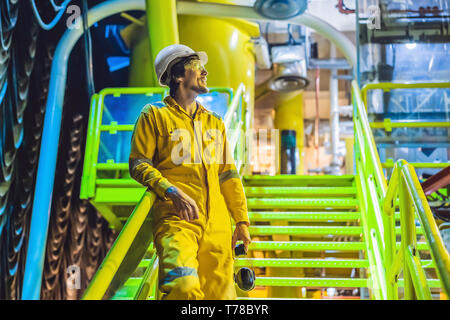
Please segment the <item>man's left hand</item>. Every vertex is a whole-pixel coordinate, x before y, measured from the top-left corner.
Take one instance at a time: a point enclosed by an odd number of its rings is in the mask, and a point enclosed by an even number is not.
[[[248,247],[251,242],[250,234],[249,233],[247,224],[243,223],[237,223],[236,226],[234,233],[232,237],[232,249],[233,251],[235,247],[238,240],[242,240],[244,244],[245,249],[246,253],[248,251]]]

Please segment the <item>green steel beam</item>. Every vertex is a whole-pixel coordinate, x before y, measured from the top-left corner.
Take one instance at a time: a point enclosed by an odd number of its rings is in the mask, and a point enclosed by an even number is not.
[[[145,187],[138,183],[136,180],[132,179],[97,179],[96,182],[96,186],[99,187],[107,187],[126,188],[131,187],[135,188],[139,188],[145,191]]]
[[[414,163],[412,162],[408,162],[409,164],[415,168],[445,168],[449,166],[450,164],[449,162],[435,163],[426,163],[418,162]],[[382,167],[385,168],[392,168],[394,167],[394,163],[391,158],[387,160],[391,160],[392,161],[387,161],[383,163],[382,162]]]
[[[108,222],[111,228],[119,232],[121,231],[124,225],[122,221],[121,220],[117,218],[116,214],[112,211],[110,206],[109,205],[97,203],[93,201],[91,201],[91,203],[101,214]]]
[[[440,279],[427,279],[427,281],[429,288],[442,288],[442,285]],[[404,287],[404,279],[399,279],[398,282],[398,286],[400,287]]]
[[[96,110],[99,99],[98,94],[94,94],[91,99],[91,103],[90,107],[89,116],[88,126],[86,134],[86,139],[85,152],[83,164],[83,169],[80,190],[80,199],[88,199],[89,197],[88,191],[89,187],[91,171],[92,167],[92,159],[94,138],[94,134]]]
[[[355,199],[302,199],[287,199],[253,198],[248,198],[247,203],[248,209],[279,209],[283,210],[290,209],[321,209],[325,208],[348,209],[355,209],[359,202]]]
[[[371,122],[370,127],[374,129],[383,129],[388,132],[392,132],[392,128],[443,128],[450,127],[450,122],[443,122],[445,121],[437,122],[417,122],[395,121],[391,121],[388,117],[382,122]]]
[[[112,205],[136,205],[139,201],[146,190],[144,187],[138,188],[102,188],[96,188],[96,195],[94,201],[97,203],[106,203]]]
[[[340,221],[357,220],[361,218],[360,212],[294,212],[286,212],[262,211],[260,212],[249,212],[249,218],[251,222],[260,221],[275,221],[279,220],[298,221],[330,221],[328,220],[336,221]]]
[[[105,125],[100,125],[99,128],[100,131],[108,131],[112,133],[114,133],[117,131],[133,131],[134,127],[134,125],[126,124],[117,124],[111,123],[113,124]]]
[[[129,164],[127,163],[97,163],[96,166],[97,170],[127,170],[128,172],[129,168]]]

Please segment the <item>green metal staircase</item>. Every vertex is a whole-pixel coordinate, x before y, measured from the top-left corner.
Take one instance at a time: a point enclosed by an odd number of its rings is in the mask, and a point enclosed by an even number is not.
[[[332,176],[264,175],[245,175],[244,164],[249,163],[245,139],[238,131],[229,137],[230,146],[235,152],[236,165],[241,174],[245,190],[251,223],[250,232],[253,241],[246,257],[235,258],[235,268],[250,267],[256,271],[256,288],[248,293],[236,289],[239,299],[267,298],[272,299],[338,298],[331,293],[345,289],[345,298],[364,299],[439,299],[450,293],[450,260],[413,167],[403,161],[396,162],[388,185],[382,169],[358,85],[353,81],[355,175]],[[99,151],[102,147],[102,137],[132,130],[132,123],[117,123],[113,116],[106,123],[103,118],[106,96],[119,97],[125,93],[153,95],[156,91],[152,88],[129,89],[119,88],[105,91],[93,97],[87,142],[81,196],[91,201],[120,233],[84,294],[83,299],[157,299],[158,260],[151,243],[149,225],[155,194],[139,185],[129,177],[126,161],[106,159],[100,162]],[[246,107],[243,98],[244,89],[240,86],[235,94],[230,94],[231,102],[224,120],[227,129],[245,129]],[[123,143],[112,143],[113,147]]]
[[[370,264],[366,254],[367,248],[361,223],[361,213],[358,209],[358,195],[354,177],[350,175],[338,176],[301,176],[279,175],[277,176],[244,176],[243,178],[251,223],[250,232],[254,240],[250,246],[248,257],[235,259],[235,268],[248,267],[257,271],[255,294],[247,294],[237,289],[241,299],[293,299],[310,298],[314,295],[323,299],[343,298],[368,299],[370,295]],[[157,257],[151,244],[144,257],[139,263],[136,269],[111,299],[118,300],[147,299],[157,299],[156,286],[151,287],[157,277]],[[350,290],[354,295],[334,297],[326,293],[328,288],[339,290]],[[418,243],[418,250],[425,255],[430,251],[426,242],[422,241]],[[434,263],[429,259],[424,259],[421,265],[433,273]],[[431,278],[427,281],[431,288],[441,288],[439,279]],[[417,234],[422,236],[423,230],[417,226]],[[398,284],[403,285],[402,278]],[[397,227],[397,235],[401,231]],[[397,220],[401,217],[397,214]]]
[[[307,298],[312,296],[306,292],[320,293],[320,297],[326,299],[334,298],[326,293],[326,288],[345,289],[356,293],[352,298],[369,298],[371,285],[369,281],[370,271],[370,264],[366,254],[369,245],[365,241],[357,190],[354,176],[297,176],[281,175],[277,176],[253,176],[243,177],[252,226],[249,231],[253,237],[264,238],[264,241],[254,241],[249,249],[260,253],[258,258],[240,258],[236,260],[236,267],[265,268],[257,278],[256,285],[264,287],[298,287],[304,290],[286,290],[279,288],[268,290],[268,298]],[[429,279],[428,283],[431,288],[441,287],[439,279]],[[429,249],[426,242],[421,241],[418,249],[425,255]],[[434,267],[432,260],[425,259],[421,261],[423,267],[429,269]],[[283,276],[283,269],[292,269],[293,273],[302,276]],[[419,225],[415,231],[420,237],[424,232]],[[400,234],[399,226],[395,233]],[[397,220],[401,217],[397,213]]]
[[[256,286],[267,287],[265,294],[268,298],[308,298],[307,291],[330,288],[353,289],[367,287],[367,280],[364,275],[369,264],[363,255],[364,243],[361,238],[363,231],[359,224],[360,216],[356,189],[353,176],[301,176],[279,175],[277,176],[252,176],[244,177],[244,182],[251,223],[250,232],[252,236],[262,240],[254,241],[250,247],[252,255],[257,257],[236,259],[236,267],[262,268],[256,280]]]

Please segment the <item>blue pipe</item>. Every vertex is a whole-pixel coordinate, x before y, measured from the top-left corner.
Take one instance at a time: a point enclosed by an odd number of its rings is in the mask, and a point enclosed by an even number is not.
[[[74,46],[83,33],[83,29],[80,22],[77,27],[66,31],[59,42],[55,52],[51,70],[50,82],[45,114],[43,130],[34,196],[33,206],[25,269],[22,293],[22,300],[39,300],[41,287],[43,269],[51,206],[52,194],[54,183],[56,164],[61,123],[69,57]],[[88,27],[107,17],[124,11],[135,10],[145,11],[145,0],[108,0],[88,10]]]

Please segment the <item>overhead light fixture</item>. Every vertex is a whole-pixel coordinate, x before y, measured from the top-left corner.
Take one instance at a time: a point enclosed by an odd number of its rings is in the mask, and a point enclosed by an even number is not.
[[[264,17],[272,19],[282,20],[291,18],[304,13],[307,8],[307,0],[257,0],[254,5],[255,10]]]
[[[272,47],[272,57],[274,77],[269,81],[269,88],[274,91],[283,92],[289,92],[301,90],[305,88],[309,85],[309,81],[307,78],[307,71],[304,46],[302,45],[296,45],[292,46],[278,46]]]

